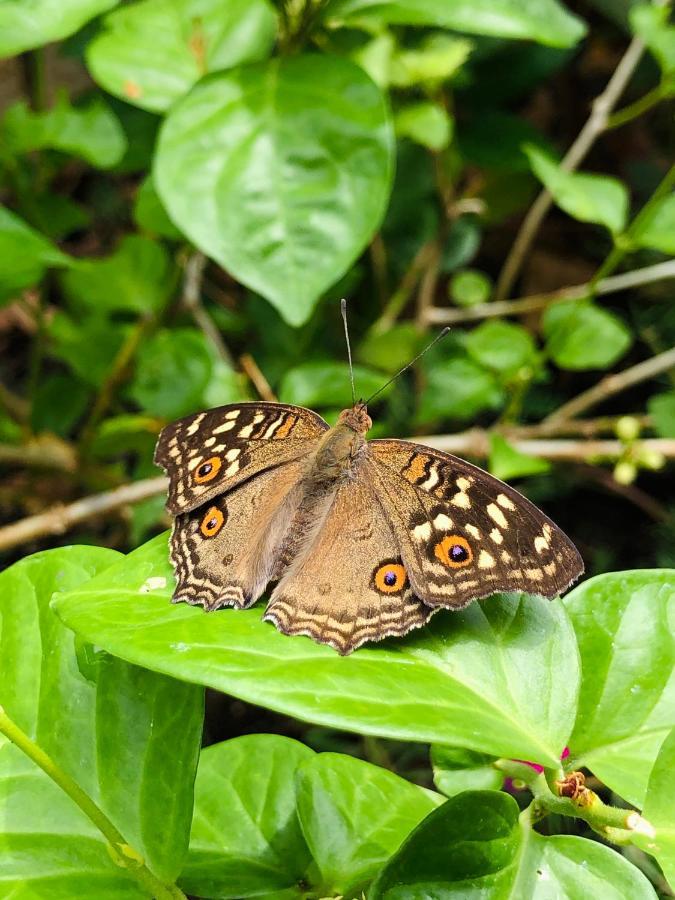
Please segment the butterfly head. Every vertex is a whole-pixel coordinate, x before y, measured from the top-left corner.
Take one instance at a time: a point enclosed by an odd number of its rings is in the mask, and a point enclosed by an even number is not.
[[[354,406],[341,412],[338,420],[338,424],[343,424],[358,434],[364,435],[369,431],[372,426],[372,420],[368,414],[366,404],[359,400]]]

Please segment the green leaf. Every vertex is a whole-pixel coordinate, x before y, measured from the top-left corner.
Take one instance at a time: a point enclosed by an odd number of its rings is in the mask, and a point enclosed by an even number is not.
[[[363,339],[356,350],[356,357],[365,364],[372,366],[389,374],[394,374],[414,357],[422,348],[424,341],[424,336],[415,324],[404,322],[393,326],[383,333],[368,332]],[[366,377],[370,378],[376,374],[370,371]],[[383,381],[382,376],[378,375],[381,384]]]
[[[426,384],[421,397],[417,420],[422,423],[445,417],[466,420],[472,419],[479,413],[486,410],[498,408],[504,401],[504,394],[494,374],[469,359],[452,358],[435,364],[427,370]]]
[[[393,57],[391,67],[391,82],[400,87],[410,87],[420,85],[427,85],[431,88],[452,77],[466,61],[474,46],[471,41],[441,33],[427,36],[416,49],[406,49],[399,52]]]
[[[631,803],[641,807],[646,792],[648,774],[665,736],[675,724],[675,655],[670,622],[675,611],[675,570],[659,569],[610,573],[592,578],[575,588],[564,600],[575,628],[582,662],[582,685],[577,721],[569,743],[572,765],[588,767],[613,790]]]
[[[282,402],[291,403],[307,407],[350,407],[352,403],[349,369],[346,363],[326,361],[307,362],[288,371],[282,380],[279,391],[279,398]],[[357,365],[354,369],[354,378],[357,395],[365,398],[377,391],[386,381],[386,377],[372,369]]]
[[[483,366],[506,376],[514,375],[526,368],[532,370],[537,362],[537,352],[533,338],[524,327],[505,321],[488,321],[481,324],[467,335],[465,344],[469,356],[476,362]]]
[[[653,421],[655,430],[660,437],[669,438],[675,437],[675,391],[656,395],[649,398],[647,405],[648,411]]]
[[[495,757],[461,748],[433,745],[431,749],[431,761],[433,769],[434,784],[443,794],[450,797],[467,790],[499,789],[502,785],[504,777],[493,765]]]
[[[492,284],[488,276],[478,270],[466,269],[454,274],[449,283],[448,290],[451,299],[459,306],[467,308],[487,302],[492,292]],[[507,325],[509,323],[501,323]]]
[[[62,279],[63,287],[72,307],[85,312],[109,313],[115,311],[124,311],[146,314],[156,313],[162,308],[172,288],[172,275],[168,253],[162,245],[147,237],[135,235],[128,235],[123,238],[114,253],[101,259],[84,259],[77,261]]]
[[[646,852],[654,856],[661,866],[670,885],[675,884],[675,812],[673,808],[673,797],[675,797],[675,727],[662,744],[650,775],[642,815],[656,830],[656,838],[640,836],[636,841]]]
[[[394,121],[396,132],[400,137],[407,137],[432,150],[439,151],[447,147],[452,138],[453,126],[453,121],[444,108],[438,104],[428,101],[423,101],[404,106],[396,114]]]
[[[114,6],[119,0],[70,0],[66,3],[61,0],[31,0],[30,5],[23,0],[3,0],[0,4],[0,57],[12,56],[26,50],[54,41],[60,40],[79,30],[87,21]]]
[[[201,753],[195,787],[195,805],[188,859],[180,880],[181,887],[191,895],[216,898],[240,898],[264,895],[279,897],[300,897],[298,886],[312,860],[297,819],[294,775],[299,766],[314,756],[313,751],[294,740],[282,736],[261,734],[243,736],[207,748]]]
[[[181,233],[172,223],[156,191],[152,177],[150,174],[141,184],[136,195],[134,210],[134,219],[139,228],[157,236],[165,237],[171,240],[178,240],[182,239]]]
[[[566,172],[545,152],[532,144],[524,147],[533,171],[552,195],[557,205],[574,218],[581,221],[604,225],[614,234],[620,233],[625,227],[628,209],[628,193],[624,184],[617,179],[608,176]]]
[[[249,66],[207,78],[172,109],[161,131],[154,174],[156,187],[173,221],[201,249],[216,260],[236,278],[268,299],[291,326],[306,322],[322,293],[344,275],[378,228],[385,211],[393,173],[393,135],[386,101],[378,88],[358,66],[342,58],[325,55],[300,55]]]
[[[96,580],[58,600],[55,606],[64,621],[86,639],[137,664],[230,693],[250,702],[326,726],[394,738],[457,745],[493,754],[557,766],[575,717],[579,662],[573,633],[562,604],[519,595],[500,595],[459,612],[440,612],[427,627],[404,638],[361,649],[345,658],[305,637],[286,637],[261,619],[263,609],[225,610],[209,615],[184,604],[170,605],[173,575],[167,556],[167,536],[162,535],[140,548]],[[147,595],[138,592],[149,576],[165,578],[167,587]]]
[[[551,46],[564,47],[575,45],[587,31],[585,24],[554,0],[333,0],[325,7],[324,18],[342,20],[372,18],[379,22],[442,27],[474,34],[482,34],[508,38],[532,39]]]
[[[201,332],[190,328],[162,329],[147,341],[139,358],[135,374],[129,388],[129,396],[143,409],[156,416],[172,419],[200,409],[236,401],[243,398],[236,374],[217,356],[214,349]]]
[[[513,445],[504,439],[501,435],[493,434],[490,438],[490,446],[489,469],[491,473],[501,480],[507,481],[518,478],[544,473],[550,471],[551,465],[547,460],[521,452]]]
[[[67,436],[73,427],[84,414],[91,397],[90,391],[82,381],[64,373],[53,373],[38,385],[31,411],[32,428],[37,432],[46,431],[52,432],[63,437]]]
[[[305,838],[319,871],[322,894],[352,896],[365,887],[407,836],[443,799],[384,769],[367,762],[337,753],[321,753],[303,765],[296,776],[298,813]]]
[[[641,38],[656,58],[664,75],[672,73],[675,69],[675,27],[669,24],[670,10],[667,5],[661,6],[646,4],[633,5],[628,12],[632,31]]]
[[[632,344],[632,334],[616,315],[585,300],[570,300],[554,303],[546,308],[543,318],[543,329],[546,340],[546,351],[556,364],[563,369],[576,370],[609,368],[624,355]]]
[[[87,47],[87,64],[94,79],[107,91],[148,110],[164,112],[206,74],[265,58],[273,45],[277,20],[269,4],[263,0],[187,0],[167,5],[165,0],[142,0],[115,10],[104,19],[104,30]]]
[[[467,791],[450,799],[426,818],[382,871],[369,893],[369,900],[435,900],[481,898],[492,900],[565,898],[580,900],[596,896],[606,900],[656,900],[656,894],[644,875],[615,851],[585,838],[561,836],[545,837],[532,830],[525,820],[518,822],[519,806],[509,794],[492,791]]]
[[[67,364],[71,369],[85,384],[95,387],[100,387],[109,373],[118,352],[129,331],[130,326],[114,323],[104,317],[93,315],[79,321],[65,313],[58,311],[46,327],[51,340],[50,350],[53,356]]]
[[[202,692],[194,687],[128,665],[79,641],[50,611],[49,600],[55,590],[69,590],[110,566],[120,555],[110,550],[92,547],[67,547],[30,556],[0,574],[0,702],[20,727],[98,803],[157,875],[170,880],[179,872],[187,847],[192,800],[192,781],[201,736]],[[0,856],[3,860],[0,879],[2,896],[74,897],[94,896],[104,898],[135,898],[146,896],[110,858],[104,838],[61,789],[18,750],[0,738]],[[171,753],[165,751],[170,739]]]
[[[45,148],[54,149],[82,158],[93,166],[105,169],[116,165],[126,153],[127,140],[119,120],[101,98],[95,98],[86,105],[73,107],[66,94],[60,94],[53,108],[43,112],[33,112],[26,102],[18,102],[7,110],[2,121],[2,136],[6,149],[17,155]]]
[[[636,222],[637,227],[631,230],[631,239],[640,247],[655,249],[668,254],[675,254],[675,194],[671,194],[656,202],[649,210],[647,214]]]
[[[13,298],[23,290],[39,281],[48,267],[53,266],[63,267],[70,265],[70,258],[57,249],[54,245],[4,206],[0,206],[0,302]]]

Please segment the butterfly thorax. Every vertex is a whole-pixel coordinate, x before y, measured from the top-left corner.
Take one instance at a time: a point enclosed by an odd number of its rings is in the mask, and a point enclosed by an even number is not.
[[[340,414],[337,424],[322,437],[312,459],[310,477],[320,482],[331,482],[352,475],[366,447],[365,434],[372,423],[363,404],[356,404],[353,408],[345,410]]]

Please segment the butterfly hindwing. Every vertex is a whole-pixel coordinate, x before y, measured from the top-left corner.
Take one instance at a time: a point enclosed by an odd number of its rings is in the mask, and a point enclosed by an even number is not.
[[[379,640],[391,635],[402,635],[425,624],[434,611],[419,600],[412,589],[403,564],[397,539],[373,493],[364,466],[355,477],[343,482],[337,489],[316,533],[305,543],[295,559],[290,562],[271,596],[265,617],[286,634],[305,634],[320,642],[329,644],[342,654],[350,652],[366,641]]]
[[[244,608],[253,604],[263,591],[274,570],[279,537],[286,523],[284,516],[284,499],[291,495],[302,474],[302,461],[292,461],[264,471],[195,509],[176,517],[170,541],[170,553],[176,576],[177,584],[174,594],[174,602],[185,602],[212,610],[225,606]]]
[[[389,513],[411,581],[417,593],[427,605],[461,608],[472,600],[500,591],[522,591],[553,597],[563,592],[583,571],[583,563],[577,550],[564,533],[528,500],[512,488],[480,469],[460,459],[424,446],[397,440],[376,440],[368,443],[369,455],[374,462],[372,478],[380,484],[378,493]]]
[[[164,468],[170,480],[167,509],[174,516],[193,510],[257,473],[302,456],[311,451],[328,426],[320,416],[304,408],[262,401],[223,406],[184,418],[165,427],[160,435],[155,452],[155,462]]]

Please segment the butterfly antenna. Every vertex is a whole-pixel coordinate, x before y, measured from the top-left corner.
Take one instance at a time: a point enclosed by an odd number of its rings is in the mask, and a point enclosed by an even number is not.
[[[352,405],[355,406],[356,400],[354,378],[351,349],[348,328],[346,309],[346,299],[342,297],[340,306],[344,329],[347,348],[349,367],[351,385],[352,401]]]
[[[445,327],[422,351],[396,373],[381,387],[364,402],[367,405],[395,380],[403,373],[413,366],[418,360],[450,331],[450,327]]]

